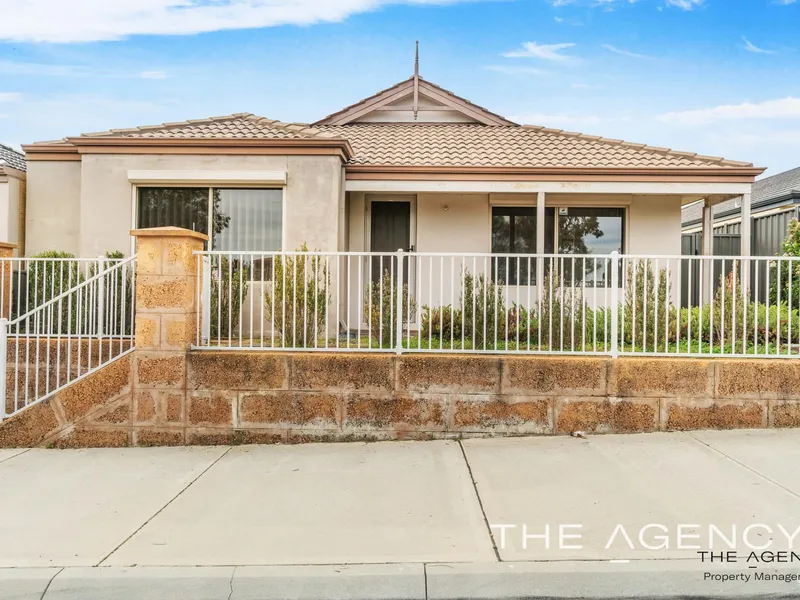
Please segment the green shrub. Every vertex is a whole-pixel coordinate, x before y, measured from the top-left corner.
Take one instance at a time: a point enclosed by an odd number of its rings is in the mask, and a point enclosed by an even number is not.
[[[459,308],[454,308],[450,305],[435,307],[423,306],[421,311],[422,329],[421,333],[423,338],[436,337],[445,340],[453,337],[454,341],[463,339],[471,341],[474,348],[492,348],[503,339],[502,334],[504,330],[507,309],[505,303],[502,282],[497,283],[493,281],[487,282],[484,274],[475,277],[466,269],[463,274],[463,286]]]
[[[557,272],[547,274],[543,281],[541,308],[541,313],[538,318],[539,332],[536,338],[538,342],[541,335],[541,345],[543,349],[580,351],[592,346],[593,334],[593,324],[592,311],[586,306],[581,290],[565,286],[561,277]]]
[[[396,345],[396,315],[398,286],[389,269],[385,269],[382,279],[377,282],[370,282],[366,287],[363,307],[364,313],[364,318],[367,322],[372,338],[379,341],[382,347]],[[405,282],[401,287],[402,301],[402,313],[401,317],[405,323],[416,314],[416,301],[408,295],[408,286]]]
[[[660,350],[665,341],[665,332],[670,330],[665,325],[665,320],[669,321],[671,312],[670,289],[666,269],[661,269],[655,274],[652,260],[644,259],[628,265],[626,273],[626,290],[624,304],[621,308],[622,337],[620,339],[620,345],[630,346],[649,351]]]
[[[482,273],[476,278],[466,270],[464,276],[464,292],[461,300],[462,306],[463,321],[462,325],[465,338],[472,340],[475,348],[484,347],[492,347],[497,343],[501,326],[505,320],[506,309],[502,282],[497,283],[493,281],[486,282],[486,277]]]
[[[789,223],[787,235],[783,241],[779,255],[783,257],[794,257],[798,260],[788,260],[774,261],[776,263],[770,290],[770,301],[777,305],[779,293],[781,302],[788,302],[791,297],[793,307],[800,306],[800,223],[796,218]]]
[[[135,265],[131,264],[124,269],[116,269],[103,277],[103,283],[104,295],[106,299],[104,321],[102,330],[105,335],[132,335],[133,278],[135,274]],[[108,260],[105,264],[105,270],[110,269],[125,257],[121,251],[105,251],[104,256]],[[90,311],[85,311],[87,320],[90,314],[94,316],[93,325],[96,327],[97,323],[96,306]],[[92,285],[93,289],[91,293],[84,294],[87,298],[99,292],[100,286]],[[89,277],[93,277],[98,270],[93,263],[89,270]],[[97,333],[99,329],[93,327],[92,332]]]
[[[326,262],[317,255],[300,254],[291,256],[276,256],[274,260],[273,290],[266,290],[264,295],[266,315],[277,334],[282,333],[284,346],[299,347],[315,347],[320,338],[326,336],[325,325],[330,295],[327,291],[330,287],[330,278]],[[308,253],[307,245],[303,244],[297,252]]]
[[[421,334],[424,339],[428,339],[434,337],[441,339],[452,339],[460,344],[462,333],[462,310],[459,308],[454,309],[451,304],[433,308],[426,305],[422,307],[421,316],[422,321],[421,328]]]
[[[230,262],[228,258],[220,255],[219,259],[212,268],[211,296],[210,301],[210,334],[213,339],[231,339],[237,331],[241,309],[241,303],[247,294],[248,283],[250,279],[250,266],[239,261]]]
[[[17,307],[17,317],[41,306],[84,281],[85,277],[76,261],[66,261],[58,259],[75,259],[73,254],[61,251],[45,251],[32,257],[43,260],[32,261],[28,264],[26,297],[24,303]],[[79,309],[85,316],[88,310],[89,294],[87,288],[69,295],[54,303],[46,318],[31,319],[28,324],[30,328],[37,328],[41,332],[49,332],[55,334],[68,334],[87,333],[89,330],[78,332],[79,324],[88,325],[85,319],[78,320]]]
[[[732,272],[726,277],[722,277],[715,293],[713,303],[681,310],[678,316],[681,340],[691,344],[691,351],[699,352],[712,347],[734,353],[746,353],[754,348],[763,353],[768,344],[773,352],[778,344],[800,343],[800,311],[794,308],[790,311],[787,303],[783,302],[779,305],[753,302],[748,299],[748,293],[741,288],[736,264]]]

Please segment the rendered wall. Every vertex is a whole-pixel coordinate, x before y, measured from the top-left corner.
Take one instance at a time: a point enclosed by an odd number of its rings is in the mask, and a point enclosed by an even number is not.
[[[81,216],[81,161],[29,161],[27,167],[26,234],[26,255],[30,256],[48,250],[63,250],[80,256]]]
[[[342,170],[340,158],[332,156],[212,156],[162,155],[83,155],[81,162],[34,161],[29,165],[28,218],[29,254],[48,249],[66,250],[81,256],[96,256],[108,250],[119,250],[128,255],[131,245],[129,232],[132,228],[132,186],[128,179],[128,170],[261,170],[287,171],[284,220],[284,249],[295,249],[305,242],[312,248],[338,250],[343,238],[338,225],[343,206]]]

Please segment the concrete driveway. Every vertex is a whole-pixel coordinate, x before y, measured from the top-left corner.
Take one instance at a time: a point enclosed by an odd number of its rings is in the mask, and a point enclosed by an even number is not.
[[[471,597],[457,587],[477,576],[499,591],[510,581],[542,580],[542,573],[572,573],[600,568],[609,574],[652,572],[702,571],[711,567],[700,562],[698,550],[737,550],[742,562],[752,546],[778,552],[800,544],[800,436],[796,430],[598,436],[585,440],[564,437],[273,446],[0,451],[0,590],[30,590],[33,598],[68,597],[73,586],[96,577],[109,581],[135,581],[138,573],[186,591],[180,580],[209,579],[203,590],[228,589],[241,579],[240,591],[263,576],[289,587],[293,577],[321,582],[353,576],[374,597],[388,597],[365,582],[388,581],[406,597],[446,597]],[[754,570],[799,567],[795,564],[760,564]],[[747,572],[753,564],[712,566]]]

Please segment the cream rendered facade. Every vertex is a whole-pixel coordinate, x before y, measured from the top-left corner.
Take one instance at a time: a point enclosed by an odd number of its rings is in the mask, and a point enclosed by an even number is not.
[[[64,250],[83,257],[97,256],[107,251],[120,251],[127,255],[132,249],[130,230],[137,227],[135,219],[138,186],[174,186],[279,187],[283,189],[283,248],[292,249],[306,243],[311,247],[326,250],[339,250],[344,226],[343,167],[339,158],[330,156],[152,155],[130,154],[86,154],[78,161],[31,161],[30,205],[27,214],[29,256],[47,250]],[[258,179],[263,173],[274,179]],[[49,202],[53,198],[60,198],[60,203]]]

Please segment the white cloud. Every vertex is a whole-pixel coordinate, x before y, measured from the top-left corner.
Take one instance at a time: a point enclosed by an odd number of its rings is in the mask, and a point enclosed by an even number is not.
[[[560,52],[573,47],[577,44],[571,43],[549,44],[539,44],[536,42],[524,42],[520,49],[503,53],[503,56],[510,58],[538,58],[546,60],[563,61],[567,61],[573,58]]]
[[[151,79],[158,80],[167,78],[167,74],[163,71],[144,71],[139,74],[139,78],[146,79]]]
[[[703,0],[666,0],[667,7],[668,6],[680,8],[684,10],[691,10],[703,4]]]
[[[23,94],[14,92],[0,92],[0,102],[13,102],[21,100]]]
[[[615,47],[615,46],[608,44],[602,44],[602,47],[610,52],[629,57],[636,58],[645,59],[649,59],[653,57],[647,55],[636,53]]]
[[[755,53],[771,54],[775,54],[775,51],[763,49],[752,44],[746,37],[742,36],[742,38],[745,43],[744,47],[747,51]]]
[[[744,103],[736,105],[723,105],[711,108],[667,113],[658,117],[659,121],[685,125],[694,125],[705,124],[718,121],[749,119],[800,119],[800,98],[788,97],[787,98],[756,103]]]
[[[37,76],[48,77],[85,77],[128,78],[133,77],[145,79],[163,79],[167,77],[166,72],[157,70],[128,71],[79,65],[33,63],[6,61],[0,60],[0,74],[5,75]]]
[[[181,35],[215,31],[287,25],[305,25],[320,22],[338,22],[355,13],[376,10],[389,4],[448,4],[460,0],[109,0],[105,2],[94,0],[29,0],[13,3],[0,20],[0,40],[65,43],[116,40],[135,35]]]
[[[488,70],[509,75],[533,75],[540,76],[549,74],[549,72],[545,70],[532,67],[501,65],[489,65],[485,67]]]

